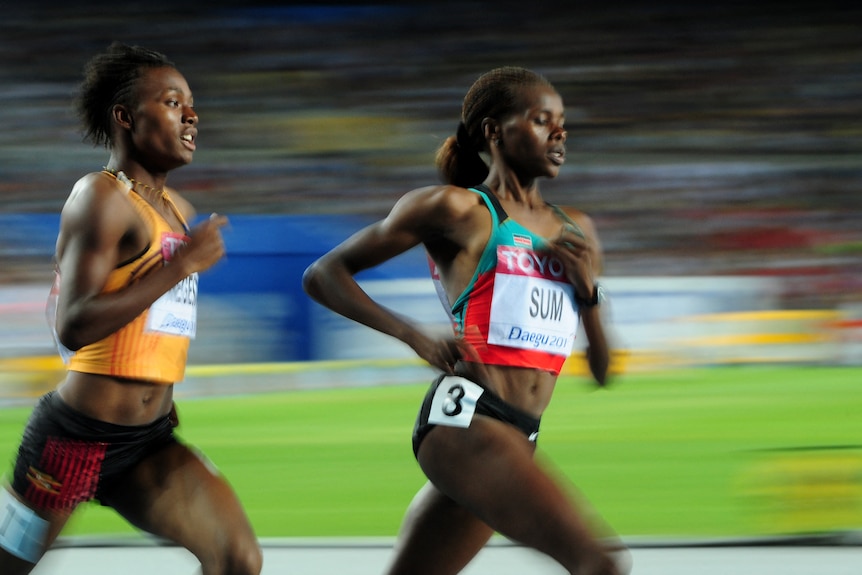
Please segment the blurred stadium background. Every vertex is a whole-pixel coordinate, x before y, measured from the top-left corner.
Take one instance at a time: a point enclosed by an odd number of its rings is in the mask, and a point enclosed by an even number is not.
[[[860,7],[825,3],[806,7],[682,2],[556,3],[540,0],[527,6],[513,2],[323,3],[215,1],[200,9],[159,1],[137,6],[105,3],[5,2],[0,30],[0,195],[0,266],[0,358],[13,369],[22,365],[21,358],[54,356],[41,318],[59,212],[70,186],[82,173],[102,167],[106,151],[83,144],[69,104],[85,60],[117,39],[165,51],[190,80],[202,121],[195,163],[173,174],[170,182],[189,196],[203,213],[228,213],[233,223],[226,236],[230,258],[203,278],[201,334],[192,351],[194,364],[409,357],[409,352],[320,311],[300,292],[299,273],[315,256],[388,209],[405,190],[437,181],[432,158],[438,144],[455,129],[462,95],[478,74],[497,65],[520,64],[547,74],[567,101],[570,157],[559,179],[542,183],[549,200],[579,206],[594,216],[606,251],[606,282],[614,299],[610,312],[626,367],[741,361],[796,361],[851,364],[862,362],[862,164],[862,49],[857,42]],[[427,282],[423,254],[413,253],[365,278],[394,306],[405,305],[430,323],[445,321]]]
[[[614,369],[624,373],[733,364],[862,366],[862,50],[859,38],[862,8],[852,3],[820,3],[805,7],[769,3],[613,2],[325,2],[94,3],[1,2],[0,36],[0,402],[22,406],[56,383],[59,369],[44,317],[58,213],[74,180],[105,163],[106,152],[83,143],[69,104],[85,61],[116,39],[166,52],[190,81],[202,123],[195,163],[173,174],[169,182],[195,203],[201,213],[224,212],[231,218],[227,260],[202,277],[200,327],[183,393],[214,393],[238,374],[267,390],[334,384],[422,382],[427,375],[404,348],[322,311],[301,294],[300,273],[310,261],[354,230],[382,215],[404,191],[438,181],[432,162],[436,146],[456,128],[462,95],[479,74],[498,65],[522,65],[546,74],[567,102],[569,160],[558,179],[541,183],[548,200],[577,206],[594,216],[606,252],[605,282],[612,296],[608,315],[619,350]],[[393,307],[411,311],[435,330],[446,323],[417,251],[362,277],[366,287]],[[859,474],[858,449],[834,471]],[[859,505],[861,479],[855,474],[847,500]],[[568,365],[570,375],[581,373],[577,354]]]

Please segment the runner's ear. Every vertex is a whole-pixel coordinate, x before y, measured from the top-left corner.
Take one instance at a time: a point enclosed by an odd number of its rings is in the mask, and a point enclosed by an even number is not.
[[[131,129],[133,125],[132,117],[127,108],[123,105],[117,104],[112,107],[111,116],[115,123],[124,128]]]

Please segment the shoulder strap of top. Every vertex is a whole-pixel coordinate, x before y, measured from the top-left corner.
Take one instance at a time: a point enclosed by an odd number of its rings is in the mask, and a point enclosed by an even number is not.
[[[122,171],[116,172],[104,168],[101,173],[114,178],[124,189],[128,195],[133,189],[135,184]],[[166,204],[178,220],[187,234],[190,232],[190,227],[185,218],[168,193],[164,190],[162,197]],[[139,200],[141,196],[136,196]]]
[[[190,227],[185,218],[170,196],[166,190],[163,194],[163,197],[166,203],[172,211],[182,226],[187,235],[190,233]]]
[[[470,188],[481,193],[486,197],[493,207],[497,215],[500,222],[504,221],[508,218],[508,214],[501,205],[498,198],[496,196],[486,184],[481,184]]]
[[[585,238],[585,234],[580,226],[563,210],[556,205],[549,202],[545,202],[563,221],[565,223],[571,226],[574,233],[578,235],[582,238]]]
[[[126,194],[130,193],[133,187],[132,183],[126,176],[122,171],[118,172],[110,171],[112,170],[103,169],[100,173],[114,179],[120,186]]]

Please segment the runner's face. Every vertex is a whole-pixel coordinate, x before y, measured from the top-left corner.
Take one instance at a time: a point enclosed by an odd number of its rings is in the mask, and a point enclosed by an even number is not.
[[[567,134],[564,129],[564,110],[561,97],[554,89],[546,86],[536,86],[523,89],[523,100],[525,105],[522,111],[512,115],[502,123],[501,150],[507,164],[520,174],[527,177],[555,177],[565,160],[565,143]]]
[[[194,100],[190,89],[184,77],[175,69],[171,67],[148,68],[139,79],[137,85],[137,103],[131,110],[131,132],[136,152],[148,160],[153,166],[166,171],[192,162],[196,142],[198,117],[194,109]]]

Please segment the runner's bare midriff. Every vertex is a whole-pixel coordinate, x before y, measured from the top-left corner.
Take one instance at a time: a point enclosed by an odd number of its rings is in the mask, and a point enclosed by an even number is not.
[[[108,376],[69,371],[65,380],[59,387],[60,396],[69,407],[87,416],[100,421],[122,425],[132,426],[145,425],[170,412],[173,401],[172,394],[174,386],[138,380],[120,379]]]
[[[488,365],[462,361],[457,364],[456,372],[478,383],[492,391],[509,404],[535,417],[540,417],[550,402],[557,376],[549,372],[530,368]]]

